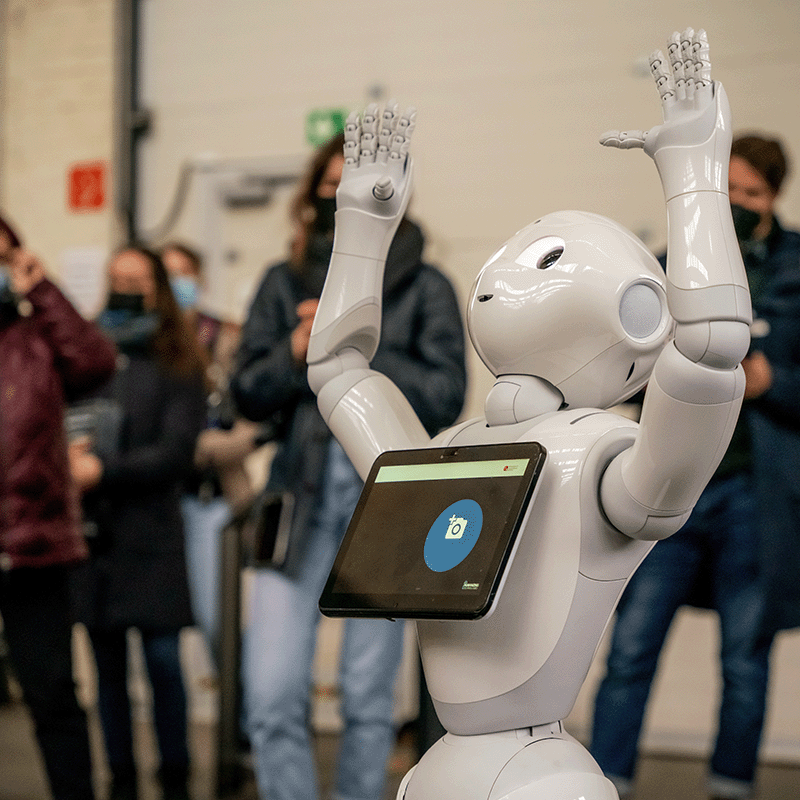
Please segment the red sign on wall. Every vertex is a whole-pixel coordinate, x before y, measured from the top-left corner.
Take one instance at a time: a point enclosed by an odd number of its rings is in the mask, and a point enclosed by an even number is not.
[[[105,206],[106,196],[106,163],[102,161],[74,163],[68,170],[67,190],[68,206],[71,211],[89,211],[100,210]]]

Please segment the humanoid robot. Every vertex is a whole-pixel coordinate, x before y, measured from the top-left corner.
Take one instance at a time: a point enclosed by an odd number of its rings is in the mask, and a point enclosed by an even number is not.
[[[650,130],[606,133],[600,143],[624,149],[639,147],[655,160],[665,193],[669,229],[667,275],[635,236],[606,217],[573,211],[550,214],[521,229],[492,256],[475,279],[466,317],[472,344],[497,380],[485,400],[485,416],[460,423],[431,440],[394,384],[368,367],[380,334],[382,272],[388,247],[409,200],[413,164],[407,150],[415,113],[369,107],[361,120],[353,115],[347,123],[344,172],[338,192],[333,255],[310,341],[308,376],[324,418],[363,478],[378,455],[387,450],[519,441],[539,441],[548,452],[539,487],[493,614],[477,621],[419,620],[416,624],[425,674],[438,716],[448,732],[404,778],[397,799],[436,800],[607,800],[618,796],[586,750],[564,731],[561,720],[570,712],[625,583],[654,544],[680,529],[723,455],[738,417],[745,383],[740,362],[749,348],[750,298],[730,214],[727,181],[731,135],[729,106],[722,85],[711,81],[706,35],[690,29],[670,39],[667,59],[657,50],[649,62],[661,97],[664,123]],[[607,411],[648,384],[639,424]]]

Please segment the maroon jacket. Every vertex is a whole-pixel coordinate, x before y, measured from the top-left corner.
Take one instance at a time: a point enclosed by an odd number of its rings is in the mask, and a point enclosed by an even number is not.
[[[64,425],[64,404],[92,391],[108,381],[115,370],[116,350],[94,324],[84,320],[54,284],[45,279],[35,286],[18,306],[19,312],[7,303],[0,310],[0,568],[38,567],[75,562],[86,557],[87,549],[79,528],[80,506],[69,473]]]

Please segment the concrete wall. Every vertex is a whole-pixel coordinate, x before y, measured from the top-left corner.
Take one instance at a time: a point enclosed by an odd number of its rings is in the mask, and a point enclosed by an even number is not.
[[[794,99],[800,80],[800,4],[783,0],[678,0],[658,7],[646,0],[477,2],[408,0],[403,4],[313,0],[143,0],[142,97],[153,112],[153,131],[142,147],[141,220],[145,230],[156,226],[171,205],[182,164],[208,154],[228,158],[308,155],[304,122],[314,108],[360,108],[372,97],[395,97],[420,109],[414,149],[419,170],[412,210],[428,230],[430,254],[453,279],[463,302],[479,266],[504,239],[543,212],[571,207],[607,214],[639,233],[655,250],[665,241],[663,201],[654,167],[641,152],[603,151],[596,142],[601,131],[617,127],[647,128],[659,121],[657,97],[646,69],[648,52],[664,45],[670,31],[692,25],[709,30],[714,76],[724,82],[731,98],[736,128],[783,132],[796,159],[800,159],[800,108]],[[113,159],[113,107],[114,3],[110,0],[4,0],[0,36],[0,203],[57,275],[77,291],[90,292],[106,251],[117,243],[117,228],[109,201],[98,211],[71,213],[66,204],[66,171],[76,162]],[[715,622],[709,612],[682,613],[666,652],[649,719],[648,745],[700,753],[708,747],[718,695]],[[218,209],[227,260],[215,265],[232,289],[226,299],[228,315],[240,318],[264,264],[286,251],[285,189],[270,206],[245,210]],[[800,636],[788,633],[777,644],[765,757],[800,760]],[[204,236],[197,182],[193,178],[173,234],[201,242]],[[473,357],[468,414],[478,413],[491,379]],[[579,734],[587,727],[598,662],[569,722]],[[796,177],[789,182],[781,205],[786,221],[800,225],[800,190]]]

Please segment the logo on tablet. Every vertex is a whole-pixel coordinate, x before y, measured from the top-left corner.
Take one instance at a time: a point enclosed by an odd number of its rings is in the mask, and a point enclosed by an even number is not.
[[[472,499],[463,499],[447,507],[437,518],[429,530],[424,547],[424,559],[427,566],[434,572],[445,572],[460,564],[469,554],[477,542],[482,529],[483,515],[480,505]]]
[[[462,537],[468,524],[468,520],[461,517],[457,517],[454,515],[449,518],[449,523],[445,538],[450,539],[458,539]]]

